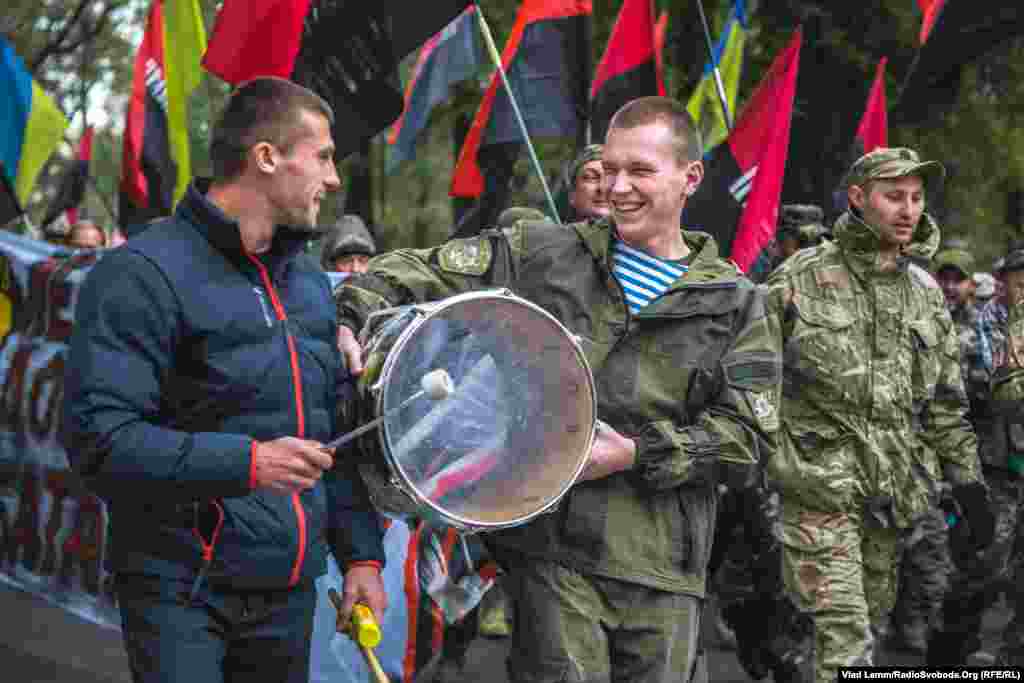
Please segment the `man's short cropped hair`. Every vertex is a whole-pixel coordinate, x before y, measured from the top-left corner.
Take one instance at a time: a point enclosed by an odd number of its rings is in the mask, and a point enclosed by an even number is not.
[[[633,100],[624,105],[613,115],[609,124],[609,130],[616,128],[623,128],[627,129],[658,122],[664,123],[672,132],[675,142],[677,160],[680,164],[701,159],[703,152],[701,136],[691,116],[684,105],[675,99],[656,96],[649,96]]]
[[[333,126],[334,114],[329,104],[311,90],[285,79],[273,77],[261,77],[242,84],[231,95],[213,129],[210,152],[214,178],[223,181],[237,177],[244,170],[247,154],[252,147],[261,142],[268,142],[286,152],[296,137],[296,127],[303,111],[323,115]]]

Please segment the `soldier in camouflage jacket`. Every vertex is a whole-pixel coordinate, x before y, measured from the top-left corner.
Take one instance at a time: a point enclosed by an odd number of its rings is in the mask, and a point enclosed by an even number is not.
[[[897,569],[896,544],[899,532],[926,511],[940,479],[950,480],[964,503],[980,544],[985,544],[987,494],[977,461],[975,436],[966,419],[967,403],[960,372],[958,340],[938,286],[928,273],[907,262],[915,251],[932,254],[939,239],[937,226],[923,211],[924,188],[938,182],[945,172],[937,162],[921,162],[912,150],[882,148],[857,160],[846,177],[851,208],[833,226],[835,241],[795,254],[767,282],[769,319],[783,344],[784,363],[779,448],[768,470],[782,497],[783,572],[788,588],[815,617],[817,680],[834,682],[838,667],[873,663],[872,619],[879,622],[894,604]]]
[[[716,463],[720,458],[755,463],[770,456],[778,423],[775,404],[781,363],[778,345],[766,324],[762,294],[721,257],[710,235],[678,229],[683,205],[702,178],[701,146],[683,105],[665,98],[643,98],[625,106],[612,120],[602,156],[614,218],[562,226],[549,222],[518,221],[512,228],[423,250],[400,250],[372,260],[369,273],[347,282],[336,291],[345,350],[354,352],[350,340],[372,311],[392,305],[439,299],[470,290],[504,285],[547,310],[587,342],[582,345],[596,382],[599,418],[610,426],[600,431],[584,479],[573,486],[559,508],[524,525],[489,535],[510,569],[507,586],[517,617],[508,670],[513,681],[620,681],[662,683],[691,680],[716,507]],[[612,254],[622,242],[659,259],[686,264],[689,270],[634,313]],[[630,455],[615,465],[608,454],[621,443]],[[359,372],[358,354],[346,352]]]

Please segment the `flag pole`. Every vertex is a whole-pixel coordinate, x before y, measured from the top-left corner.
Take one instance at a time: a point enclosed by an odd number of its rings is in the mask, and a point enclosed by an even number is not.
[[[702,24],[710,61],[713,70],[714,80],[722,111],[727,130],[731,132],[732,128],[732,118],[730,113],[718,63],[715,57],[714,46],[711,36],[709,26],[703,6],[703,0],[697,0],[697,4]]]
[[[555,221],[561,225],[560,218],[546,179],[532,143],[524,120],[515,98],[503,66],[489,27],[478,2],[473,2],[488,52],[497,69],[526,144],[533,165],[542,185],[546,199]]]

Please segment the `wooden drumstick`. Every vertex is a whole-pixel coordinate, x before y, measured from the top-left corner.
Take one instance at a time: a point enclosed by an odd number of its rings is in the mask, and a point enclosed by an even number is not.
[[[413,402],[424,396],[436,401],[444,400],[456,390],[450,376],[444,369],[438,369],[427,373],[421,379],[421,390],[407,398],[402,403],[367,423],[327,444],[323,448],[328,451],[335,449],[374,428],[389,417],[405,408]]]
[[[372,630],[376,629],[370,636],[370,640],[374,645],[364,645],[364,638],[362,633],[357,632],[358,628],[354,618],[350,625],[348,634],[358,646],[375,678],[377,683],[390,683],[389,679],[380,664],[373,650],[374,646],[380,639],[380,631],[373,619],[372,612],[360,604],[355,607],[364,607],[366,615],[362,619],[372,621]],[[342,598],[335,589],[331,587],[328,591],[329,599],[340,614],[342,610]]]

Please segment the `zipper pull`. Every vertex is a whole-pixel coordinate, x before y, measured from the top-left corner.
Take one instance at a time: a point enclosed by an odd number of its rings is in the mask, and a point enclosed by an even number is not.
[[[193,582],[187,601],[188,606],[194,606],[200,588],[208,573],[211,563],[212,558],[204,557],[202,564]]]

